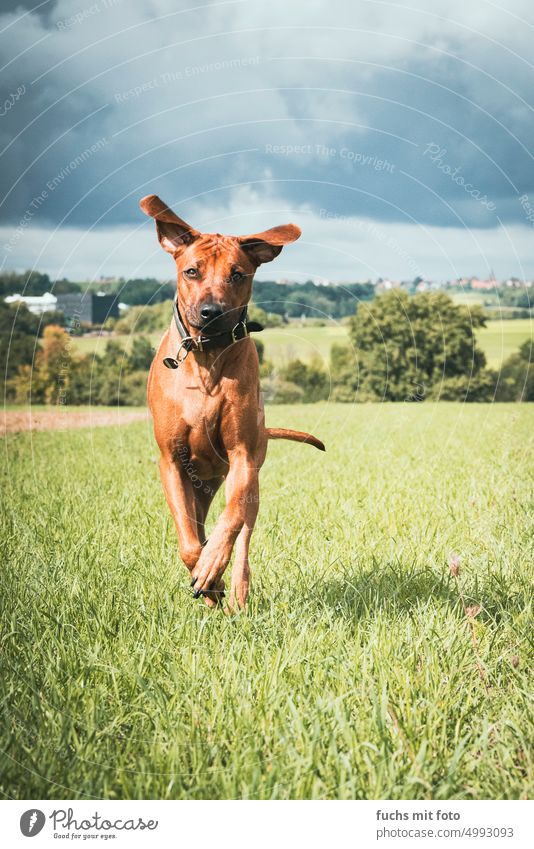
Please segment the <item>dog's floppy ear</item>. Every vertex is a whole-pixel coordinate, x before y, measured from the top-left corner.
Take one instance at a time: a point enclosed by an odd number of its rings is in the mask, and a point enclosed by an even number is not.
[[[158,238],[162,247],[168,252],[174,255],[181,249],[190,244],[201,234],[180,218],[156,195],[148,195],[140,200],[140,206],[143,212],[156,220]]]
[[[297,240],[301,234],[300,228],[293,224],[286,224],[252,235],[238,237],[239,244],[247,253],[252,260],[257,265],[273,260],[281,251],[283,246]]]

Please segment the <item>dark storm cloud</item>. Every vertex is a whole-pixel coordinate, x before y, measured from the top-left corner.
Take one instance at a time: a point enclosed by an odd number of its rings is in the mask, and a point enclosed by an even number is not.
[[[259,198],[278,196],[284,203],[391,222],[483,227],[525,220],[519,196],[534,191],[530,142],[534,125],[530,96],[533,69],[527,64],[529,35],[516,19],[481,0],[464,10],[466,4],[437,2],[414,11],[399,5],[335,3],[285,3],[227,2],[186,12],[171,2],[97,0],[78,6],[58,0],[13,23],[28,4],[3,5],[2,26],[12,25],[3,36],[4,89],[11,105],[0,118],[2,222],[16,226],[30,210],[39,225],[106,226],[139,221],[137,198],[151,191],[200,214],[229,203],[238,186],[252,184]],[[517,2],[514,13],[528,15],[528,4]]]

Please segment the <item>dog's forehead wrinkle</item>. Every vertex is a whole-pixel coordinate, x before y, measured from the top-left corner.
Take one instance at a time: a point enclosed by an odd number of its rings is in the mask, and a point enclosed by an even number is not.
[[[203,234],[192,246],[193,250],[191,255],[200,263],[210,262],[210,260],[226,260],[229,264],[237,259],[238,253],[238,249],[234,239],[220,234]]]

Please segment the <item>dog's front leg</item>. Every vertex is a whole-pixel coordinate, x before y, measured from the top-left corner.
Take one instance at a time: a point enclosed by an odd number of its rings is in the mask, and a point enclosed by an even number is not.
[[[256,486],[255,491],[251,491],[247,496],[246,514],[245,521],[235,543],[235,557],[232,572],[229,608],[231,612],[236,605],[241,608],[245,607],[248,596],[250,583],[249,548],[251,538],[259,508],[259,490]]]
[[[167,502],[173,517],[178,537],[180,553],[186,567],[191,572],[198,561],[202,548],[202,542],[200,538],[195,505],[194,491],[191,481],[183,470],[175,464],[171,455],[162,451],[160,462],[160,474]]]
[[[257,503],[258,495],[258,469],[254,457],[244,449],[238,449],[229,456],[229,471],[225,482],[226,506],[200,555],[199,559],[192,572],[194,592],[205,591],[216,585],[222,576],[230,560],[234,544],[244,525],[250,510],[251,503]]]

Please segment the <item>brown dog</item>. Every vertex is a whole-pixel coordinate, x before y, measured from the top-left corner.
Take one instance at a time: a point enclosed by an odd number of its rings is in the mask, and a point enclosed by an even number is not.
[[[305,432],[265,428],[263,404],[260,394],[258,355],[248,331],[262,328],[247,319],[247,305],[251,296],[253,276],[258,266],[275,258],[284,246],[300,237],[300,229],[291,223],[249,236],[231,237],[218,234],[201,234],[174,214],[156,195],[149,195],[140,201],[141,210],[155,219],[160,245],[174,257],[177,269],[177,291],[172,324],[163,337],[151,368],[148,383],[148,401],[154,420],[155,436],[161,453],[160,470],[165,495],[176,526],[181,556],[191,574],[195,598],[202,594],[209,606],[214,606],[224,593],[223,575],[236,545],[236,555],[232,575],[230,605],[245,606],[249,590],[250,572],[247,553],[259,506],[258,474],[265,458],[268,438],[282,438],[308,442],[325,451],[323,443]],[[209,505],[225,479],[226,505],[208,541],[205,537],[204,528]]]

